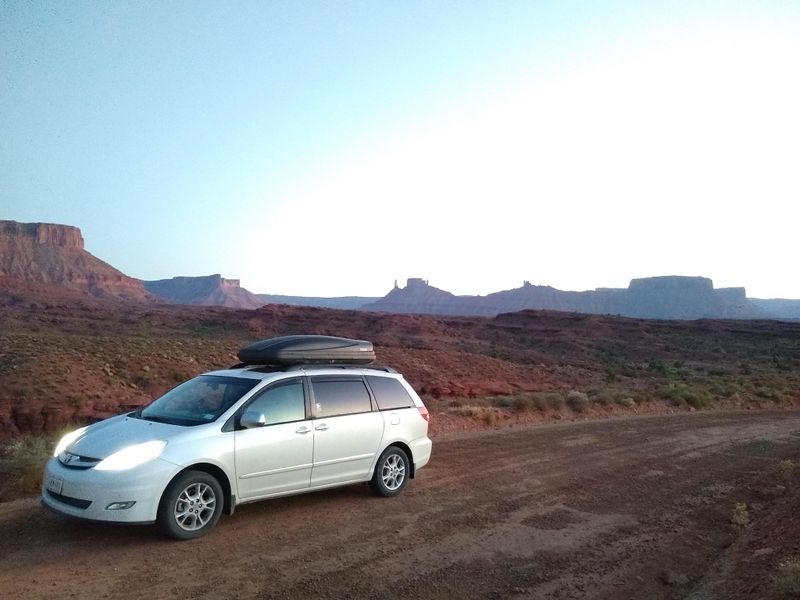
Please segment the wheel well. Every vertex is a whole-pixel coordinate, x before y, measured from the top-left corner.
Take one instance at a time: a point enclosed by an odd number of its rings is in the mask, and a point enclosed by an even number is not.
[[[410,466],[410,472],[409,474],[410,478],[414,478],[415,474],[415,470],[413,456],[410,448],[403,442],[398,441],[393,443],[388,447],[394,446],[399,448],[404,451],[409,460]]]
[[[233,514],[234,507],[232,501],[232,493],[230,481],[224,471],[220,468],[212,464],[206,463],[199,463],[188,466],[175,476],[177,477],[188,471],[199,471],[207,473],[215,478],[222,485],[224,499],[223,512],[228,515]]]

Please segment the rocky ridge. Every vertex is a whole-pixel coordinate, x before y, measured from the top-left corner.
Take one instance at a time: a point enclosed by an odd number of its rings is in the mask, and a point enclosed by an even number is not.
[[[169,279],[150,281],[143,281],[145,288],[150,292],[171,303],[204,306],[220,306],[243,309],[256,309],[267,303],[249,291],[241,287],[240,280],[223,278],[219,273],[213,275],[194,277],[176,277]]]
[[[747,299],[744,288],[714,288],[712,280],[702,277],[667,276],[633,279],[627,289],[603,288],[591,291],[562,291],[549,286],[532,285],[526,281],[522,287],[481,296],[457,296],[429,285],[427,281],[417,278],[409,279],[406,288],[397,287],[379,301],[362,306],[362,310],[408,314],[412,313],[472,316],[493,316],[501,313],[532,309],[593,314],[608,314],[642,318],[675,319],[724,318],[744,319],[763,318],[767,316],[764,310]]]
[[[45,223],[21,223],[14,221],[0,221],[0,280],[6,288],[18,288],[33,285],[52,285],[89,294],[96,297],[121,299],[131,301],[154,301],[139,280],[129,277],[91,254],[84,249],[84,241],[79,228],[71,226]]]

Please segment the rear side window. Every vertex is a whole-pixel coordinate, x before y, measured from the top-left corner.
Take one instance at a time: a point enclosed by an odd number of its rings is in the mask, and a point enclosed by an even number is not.
[[[364,382],[360,379],[333,379],[311,378],[314,394],[314,400],[316,404],[315,417],[320,418],[372,411],[370,397]]]
[[[367,376],[366,378],[375,396],[377,404],[380,410],[390,410],[404,408],[414,407],[415,405],[411,397],[403,385],[397,379],[386,377]]]

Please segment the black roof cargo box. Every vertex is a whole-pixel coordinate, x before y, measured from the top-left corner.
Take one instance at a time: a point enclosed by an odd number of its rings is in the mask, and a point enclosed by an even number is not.
[[[241,348],[237,354],[242,363],[252,365],[285,365],[310,364],[369,364],[375,360],[373,344],[368,341],[320,335],[293,335],[262,340]]]

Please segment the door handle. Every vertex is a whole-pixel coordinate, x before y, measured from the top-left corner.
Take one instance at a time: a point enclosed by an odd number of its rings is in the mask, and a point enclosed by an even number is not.
[[[311,430],[308,428],[304,426],[296,430],[296,433],[301,434],[305,434],[310,432]]]
[[[320,431],[324,431],[328,430],[328,426],[325,424],[320,424],[320,425],[315,427],[315,430]]]

